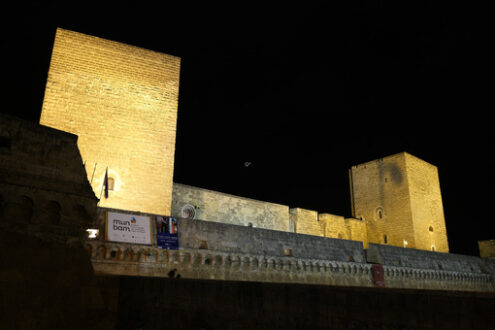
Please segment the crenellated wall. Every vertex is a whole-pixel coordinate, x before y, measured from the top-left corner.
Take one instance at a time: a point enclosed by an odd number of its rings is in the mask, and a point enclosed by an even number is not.
[[[290,220],[295,232],[302,234],[318,236],[325,236],[324,226],[319,222],[318,217],[318,212],[301,208],[292,208],[289,210],[290,216]]]
[[[367,258],[368,262],[379,263],[387,266],[400,267],[406,267],[419,269],[440,270],[458,272],[465,272],[475,274],[488,274],[495,275],[495,260],[472,256],[447,253],[434,252],[417,249],[403,248],[385,245],[369,244],[367,251]]]
[[[319,214],[319,220],[325,228],[325,237],[337,238],[342,239],[358,241],[363,242],[365,249],[368,245],[367,230],[365,221],[359,219],[351,218],[345,218],[341,216],[330,214]]]
[[[100,241],[86,241],[86,247],[90,252],[94,269],[98,274],[139,276],[172,277],[179,276],[183,278],[313,284],[350,286],[375,286],[376,276],[373,264],[379,264],[383,269],[385,287],[474,291],[495,291],[495,262],[475,257],[432,252],[373,244],[365,251],[361,242],[340,239],[336,239],[205,221],[186,219],[178,219],[180,250],[165,250],[152,245],[141,245]]]

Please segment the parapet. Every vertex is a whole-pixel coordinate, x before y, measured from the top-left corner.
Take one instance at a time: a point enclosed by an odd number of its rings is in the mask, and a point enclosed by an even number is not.
[[[160,249],[156,244],[147,245],[113,242],[98,240],[88,240],[86,247],[90,253],[95,272],[104,275],[146,276],[165,277],[179,277],[193,279],[315,284],[364,287],[379,286],[394,288],[407,288],[475,291],[495,291],[495,262],[487,262],[480,258],[371,244],[370,250],[364,250],[361,242],[337,239],[214,222],[178,218],[179,250]]]
[[[92,221],[96,213],[97,200],[87,179],[86,174],[77,145],[77,136],[51,128],[39,125],[6,115],[0,113],[0,224],[4,231],[36,232],[38,236],[50,237],[55,238],[59,232],[64,236],[67,230],[76,236],[80,236],[88,223]]]

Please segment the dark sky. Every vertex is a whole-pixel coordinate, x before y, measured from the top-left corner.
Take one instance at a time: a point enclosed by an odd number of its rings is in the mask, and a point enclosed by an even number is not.
[[[1,13],[2,112],[38,122],[56,26],[182,57],[175,169],[175,181],[247,197],[337,214],[350,216],[348,167],[402,151],[406,151],[438,166],[451,252],[478,255],[477,240],[495,238],[491,208],[494,183],[493,130],[488,110],[493,106],[488,84],[493,76],[490,47],[493,39],[487,27],[486,10],[468,2],[418,2],[357,1],[345,8],[328,5],[328,1],[270,5],[254,1],[238,4],[214,2],[177,4],[164,1],[160,7],[144,1],[131,5],[82,2],[75,4],[53,1],[39,1],[4,7]]]

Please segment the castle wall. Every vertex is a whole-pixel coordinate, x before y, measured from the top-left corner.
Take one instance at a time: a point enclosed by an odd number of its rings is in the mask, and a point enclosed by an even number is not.
[[[370,244],[367,253],[367,258],[368,262],[379,263],[387,266],[437,270],[468,273],[479,274],[490,274],[495,275],[495,260],[481,258],[473,256],[445,253],[434,252],[416,249],[407,249],[391,246],[374,244]]]
[[[483,258],[491,258],[495,259],[495,240],[485,240],[483,241],[478,241],[479,250],[480,252],[480,256]]]
[[[494,293],[486,293],[413,290],[343,287],[312,285],[197,280],[121,277],[110,277],[112,281],[119,284],[118,323],[116,328],[157,330],[166,327],[172,329],[245,329],[268,330],[293,329],[405,329],[492,329],[495,319],[493,312]]]
[[[354,212],[353,217],[366,221],[368,237],[370,243],[384,244],[386,239],[387,244],[403,247],[406,240],[408,247],[415,248],[415,239],[408,185],[408,178],[404,152],[352,167],[350,171],[351,179],[352,200]]]
[[[87,175],[96,196],[101,198],[99,206],[162,214],[170,214],[171,205],[180,63],[180,58],[62,29],[57,29],[50,65],[40,121],[44,125],[79,135],[78,144],[86,169]],[[106,168],[114,183],[114,190],[109,192],[109,199],[101,195]]]
[[[297,234],[286,232],[261,229],[242,226],[235,226],[227,224],[185,219],[179,219],[179,226],[180,232],[179,239],[181,248],[198,249],[206,245],[209,250],[238,253],[247,253],[257,255],[267,255],[275,257],[291,256],[297,258],[317,259],[339,261],[347,261],[351,258],[357,262],[364,262],[364,254],[361,242],[349,241]]]
[[[289,231],[289,210],[288,206],[245,198],[214,191],[182,184],[173,183],[173,193],[171,215],[175,217],[182,217],[181,212],[182,207],[187,204],[194,206],[196,213],[196,219],[246,226],[250,224],[254,227],[274,230]]]
[[[407,170],[407,180],[409,184],[409,190],[410,196],[412,217],[414,226],[415,244],[415,248],[419,249],[445,252],[449,251],[441,193],[437,167],[409,154],[405,154]]]
[[[319,212],[300,208],[291,208],[289,212],[290,212],[290,217],[291,225],[293,226],[294,232],[302,234],[318,236],[324,236],[325,231],[323,223],[318,220],[318,213]]]
[[[353,218],[345,218],[341,216],[330,214],[319,214],[319,221],[324,223],[325,229],[325,237],[329,237],[363,242],[364,247],[367,248],[368,244],[367,235],[366,223],[362,220]]]
[[[9,226],[14,222],[21,226],[26,230],[37,230],[43,228],[50,233],[49,225],[58,226],[62,225],[79,227],[90,223],[95,215],[97,200],[88,182],[80,154],[77,148],[77,136],[48,127],[43,126],[5,115],[0,114],[0,188],[0,227],[4,225]]]

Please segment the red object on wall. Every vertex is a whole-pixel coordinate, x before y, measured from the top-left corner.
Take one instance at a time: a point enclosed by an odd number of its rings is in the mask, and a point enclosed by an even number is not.
[[[372,270],[374,285],[377,287],[385,287],[384,274],[384,270],[382,265],[378,264],[373,264],[372,266]]]

